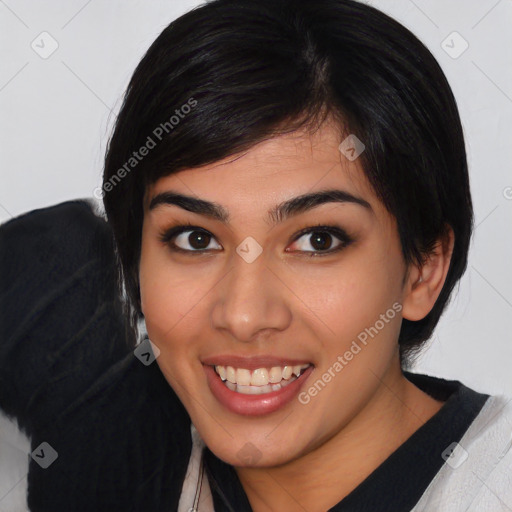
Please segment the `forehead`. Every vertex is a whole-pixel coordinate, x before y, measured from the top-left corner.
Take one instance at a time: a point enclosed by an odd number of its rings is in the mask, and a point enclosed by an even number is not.
[[[306,130],[297,131],[271,138],[260,143],[242,153],[199,168],[186,169],[162,178],[148,188],[145,203],[146,212],[152,198],[168,190],[212,201],[225,205],[236,214],[261,211],[290,198],[319,190],[339,189],[362,199],[378,209],[381,205],[365,176],[359,159],[350,160],[338,149],[343,139],[338,126],[331,122],[325,122],[319,129],[312,133]]]

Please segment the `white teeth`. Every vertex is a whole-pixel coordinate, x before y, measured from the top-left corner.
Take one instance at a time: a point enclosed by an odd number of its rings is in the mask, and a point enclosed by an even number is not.
[[[284,380],[279,384],[270,384],[262,386],[253,386],[251,385],[245,386],[237,384],[233,384],[228,381],[225,382],[225,384],[230,390],[235,391],[242,394],[255,395],[263,394],[278,390],[288,385],[298,377],[293,376],[289,381]]]
[[[243,386],[237,385],[236,390],[238,392],[242,394],[254,394],[252,395],[268,393],[272,391],[272,389],[270,385],[262,386]]]
[[[265,368],[259,368],[252,371],[242,368],[237,368],[219,365],[215,366],[215,371],[221,378],[229,389],[245,394],[257,394],[266,393],[280,389],[291,383],[300,375],[302,370],[308,368],[311,364],[295,365],[296,366],[287,365],[282,367],[276,366],[269,369]]]
[[[236,372],[236,383],[242,385],[247,386],[251,384],[252,382],[251,376],[251,372],[247,369],[237,369]]]
[[[285,366],[282,370],[282,377],[287,380],[290,379],[291,376],[293,372],[293,367],[291,366]]]
[[[253,371],[250,384],[254,386],[264,386],[268,385],[269,381],[269,377],[268,370],[265,368],[261,368]]]
[[[237,385],[232,383],[228,381],[226,381],[225,384],[231,391],[236,391]]]
[[[215,369],[223,381],[225,381],[227,377],[226,376],[226,368],[223,366],[215,366]]]
[[[281,382],[282,378],[282,374],[281,367],[273,367],[270,369],[269,376],[269,382],[275,384]]]
[[[228,381],[234,384],[236,384],[236,372],[234,368],[230,366],[229,365],[226,369],[226,376]]]
[[[283,380],[281,384],[282,387],[286,387],[287,386],[292,382],[298,378],[294,376],[289,380]]]

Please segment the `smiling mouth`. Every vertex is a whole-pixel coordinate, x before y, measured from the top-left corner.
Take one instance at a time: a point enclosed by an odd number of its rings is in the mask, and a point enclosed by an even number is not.
[[[300,377],[304,371],[312,365],[310,363],[306,364],[291,366],[275,366],[267,368],[259,368],[252,371],[248,369],[217,365],[213,367],[215,371],[226,387],[232,391],[243,394],[255,395],[269,393],[279,390],[287,386]]]

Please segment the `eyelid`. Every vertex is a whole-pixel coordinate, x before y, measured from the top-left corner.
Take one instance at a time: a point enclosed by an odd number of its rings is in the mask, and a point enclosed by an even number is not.
[[[320,232],[322,231],[332,233],[337,233],[339,237],[349,240],[351,238],[345,230],[339,226],[332,224],[325,224],[309,224],[299,230],[293,237],[293,241],[295,241],[304,235],[313,232]]]
[[[336,225],[315,224],[311,225],[307,225],[294,234],[292,238],[292,244],[305,235],[316,232],[325,232],[335,237],[341,242],[338,247],[324,251],[286,251],[291,252],[305,253],[311,256],[315,255],[320,256],[332,254],[350,245],[354,240],[344,229]],[[191,250],[183,249],[172,244],[172,240],[183,233],[195,231],[205,233],[209,235],[216,240],[215,235],[206,229],[188,222],[186,222],[161,231],[158,237],[159,241],[170,246],[172,251],[193,254],[202,254],[213,251],[210,249],[205,249]],[[219,249],[213,249],[215,252]]]
[[[339,245],[333,249],[329,249],[325,251],[286,251],[289,252],[294,252],[305,253],[311,256],[326,256],[337,252],[348,246],[355,241],[344,229],[337,225],[329,224],[317,224],[315,225],[308,225],[299,231],[293,238],[293,243],[294,243],[305,235],[308,235],[316,232],[327,233],[340,241]]]
[[[210,232],[199,226],[194,225],[188,222],[178,224],[167,229],[163,229],[159,234],[158,239],[163,243],[169,243],[172,238],[186,231],[199,231],[211,234]]]

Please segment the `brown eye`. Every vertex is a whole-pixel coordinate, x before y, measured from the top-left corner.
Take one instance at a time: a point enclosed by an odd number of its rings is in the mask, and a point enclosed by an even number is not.
[[[218,249],[222,247],[217,244],[213,247],[209,247],[211,243],[214,239],[212,235],[204,231],[192,230],[186,230],[174,237],[173,245],[182,250],[192,252],[213,249]]]
[[[193,231],[188,235],[187,242],[195,249],[201,250],[207,248],[210,242],[211,236],[202,232]]]
[[[350,244],[353,240],[347,235],[345,231],[333,226],[321,226],[314,228],[309,228],[302,231],[296,238],[293,244],[294,248],[293,251],[309,253],[313,255],[329,254],[342,249]]]
[[[329,249],[333,241],[333,237],[329,233],[325,232],[317,232],[311,236],[310,242],[315,251],[316,250],[321,251]]]

